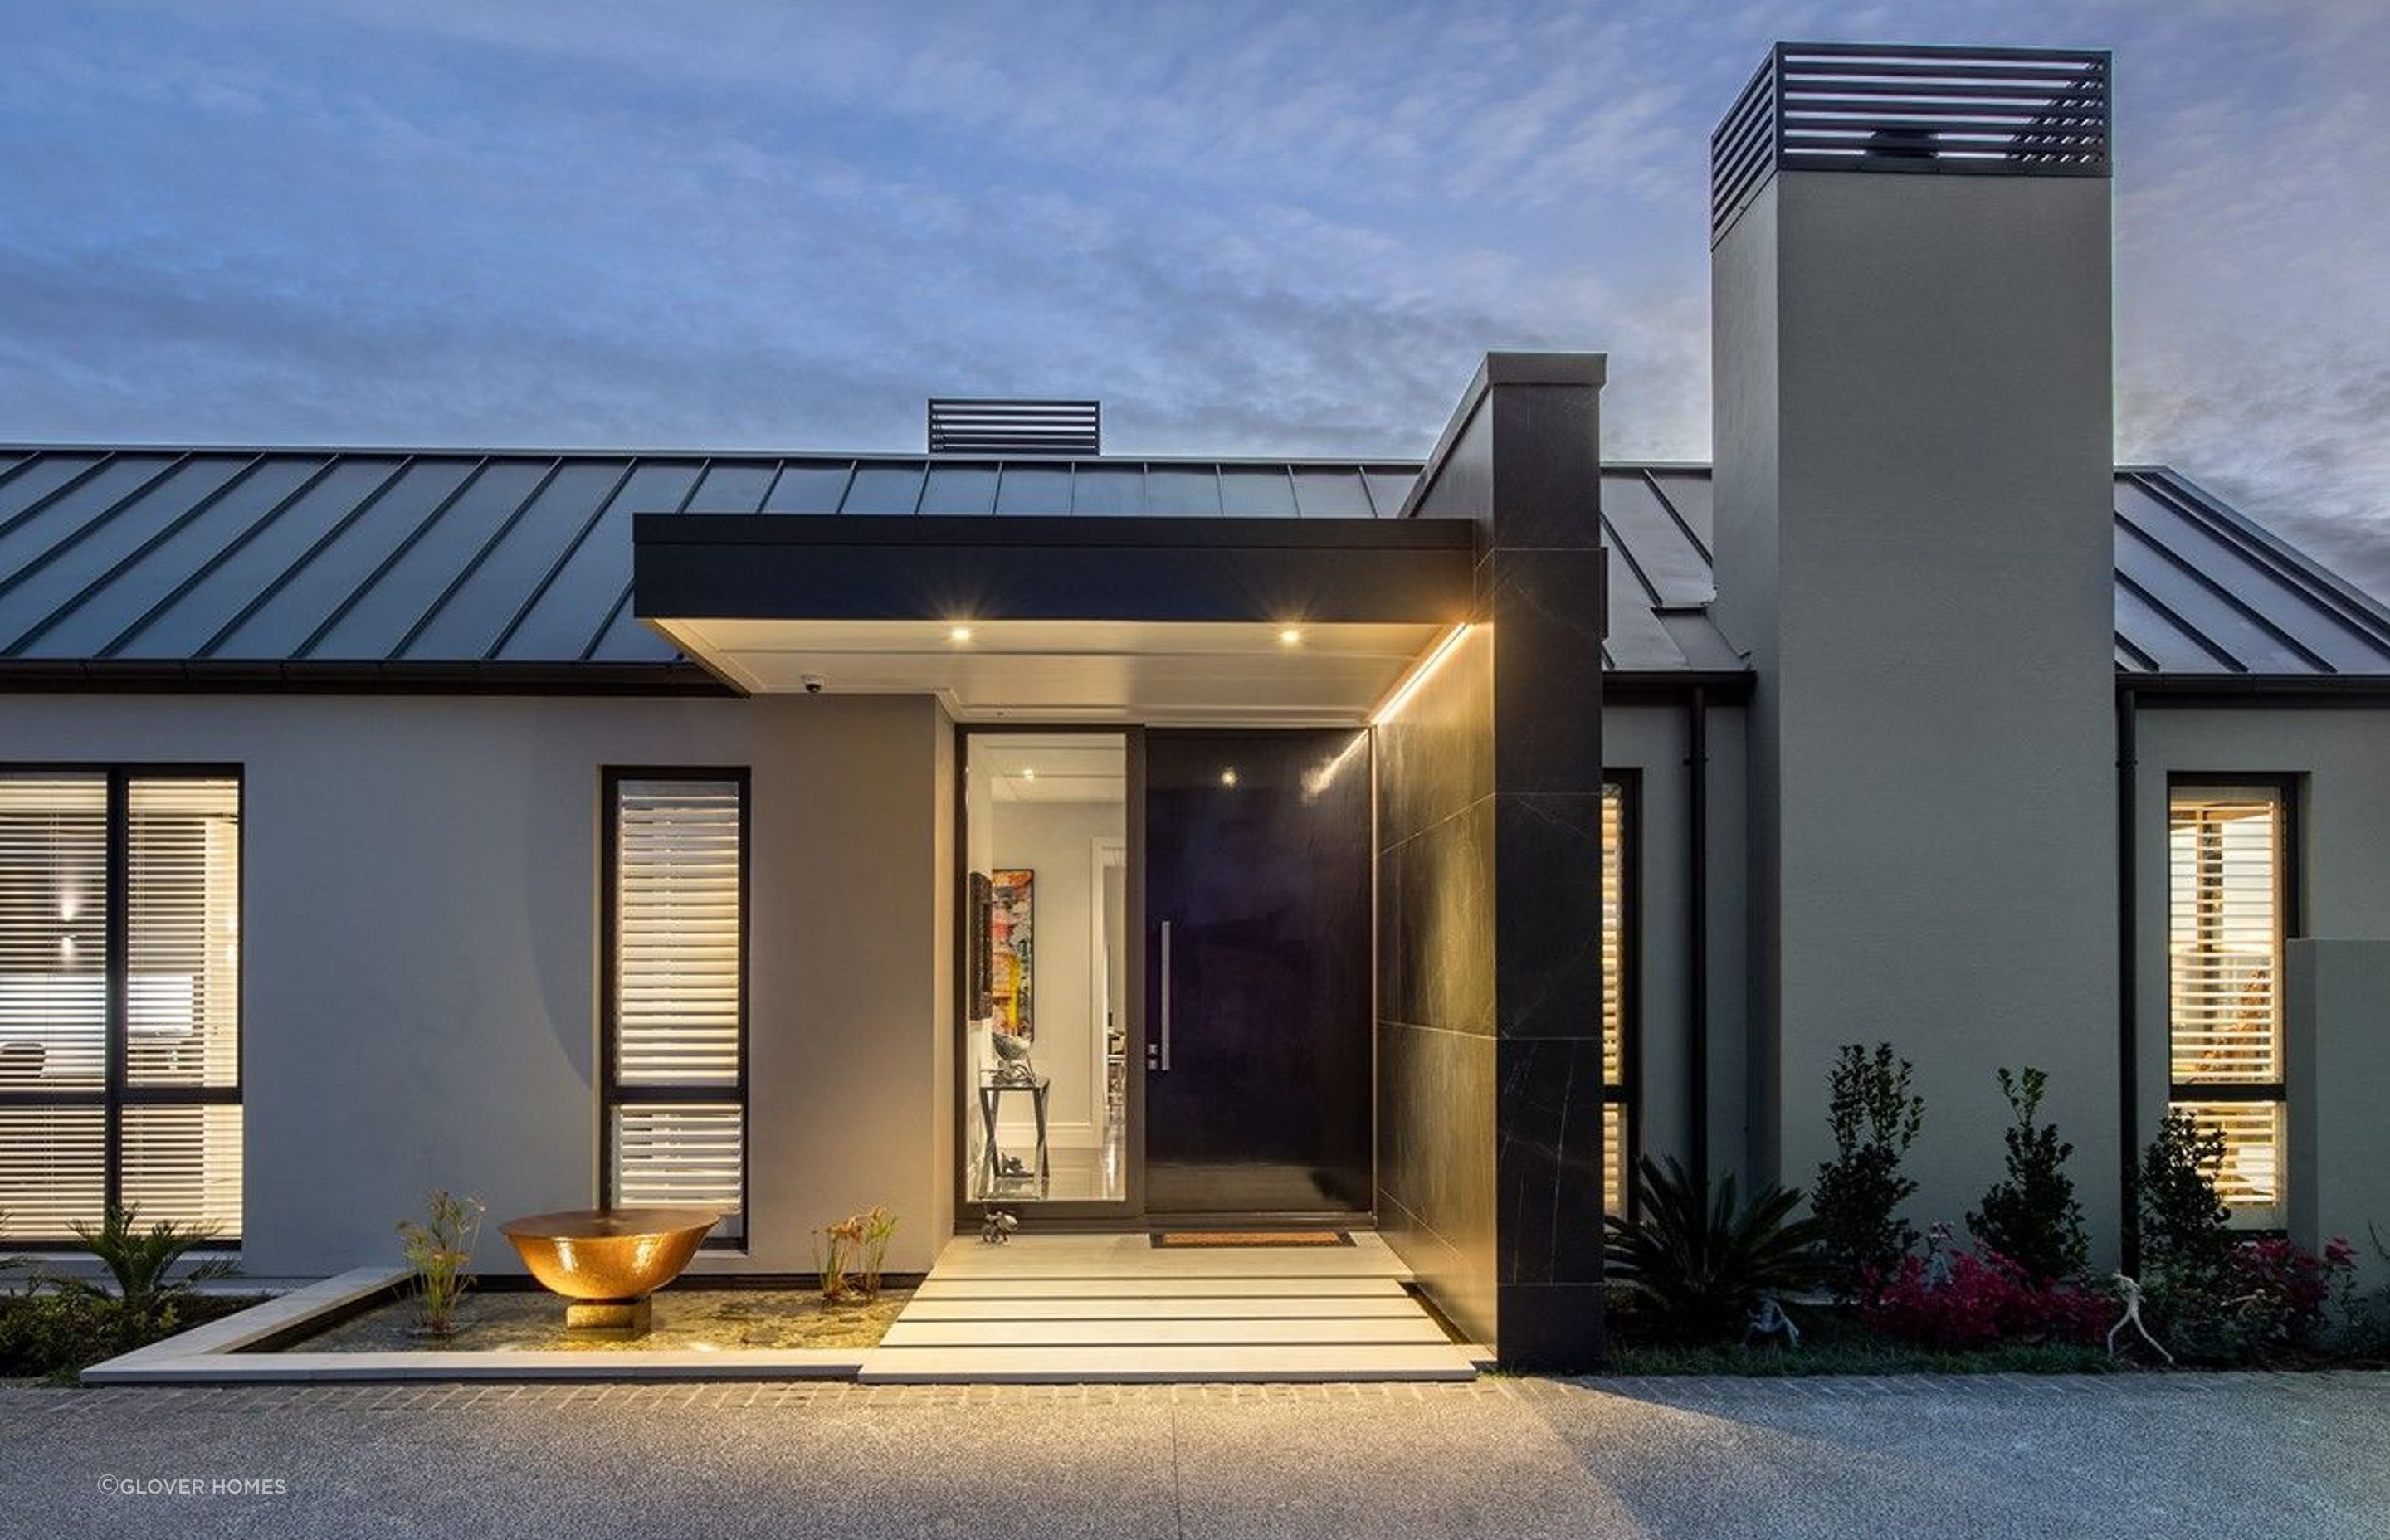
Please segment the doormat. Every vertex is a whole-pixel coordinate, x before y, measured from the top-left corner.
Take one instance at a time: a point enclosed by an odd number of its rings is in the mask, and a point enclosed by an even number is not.
[[[1158,1249],[1331,1247],[1351,1247],[1354,1243],[1348,1232],[1326,1230],[1310,1231],[1288,1230],[1284,1231],[1161,1231],[1151,1233],[1151,1245]]]

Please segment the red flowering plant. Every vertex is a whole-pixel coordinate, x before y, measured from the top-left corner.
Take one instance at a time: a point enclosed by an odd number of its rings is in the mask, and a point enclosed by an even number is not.
[[[1871,1328],[1904,1341],[1945,1351],[1980,1350],[2006,1343],[2098,1342],[2114,1311],[2109,1295],[2068,1282],[2037,1283],[2022,1265],[1988,1249],[1951,1250],[1949,1226],[1936,1226],[1930,1236],[1928,1254],[1905,1257],[1891,1275],[1873,1281],[1871,1300],[1862,1298],[1861,1319]]]

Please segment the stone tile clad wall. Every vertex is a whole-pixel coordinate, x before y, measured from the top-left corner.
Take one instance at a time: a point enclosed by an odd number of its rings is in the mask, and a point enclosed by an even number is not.
[[[1381,1222],[1446,1313],[1514,1366],[1582,1367],[1600,1357],[1600,675],[1607,558],[1599,543],[1599,401],[1604,362],[1596,355],[1489,354],[1420,484],[1413,516],[1472,518],[1480,528],[1476,628],[1380,735],[1381,904],[1380,1097]]]

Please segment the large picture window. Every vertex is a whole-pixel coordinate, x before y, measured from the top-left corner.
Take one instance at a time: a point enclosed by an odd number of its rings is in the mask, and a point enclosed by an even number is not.
[[[603,1200],[610,1206],[685,1205],[716,1208],[725,1215],[708,1242],[743,1242],[747,1106],[746,1014],[746,771],[740,770],[613,770],[606,774],[605,905],[601,1099]]]
[[[2169,1054],[2172,1106],[2225,1136],[2225,1154],[2214,1178],[2237,1226],[2279,1229],[2284,1223],[2286,1106],[2281,992],[2283,948],[2295,918],[2291,853],[2291,800],[2287,784],[2177,784],[2171,788],[2169,817]]]
[[[75,1223],[97,1223],[109,1203],[135,1205],[142,1221],[172,1220],[213,1230],[217,1243],[237,1240],[241,1226],[242,1141],[240,1072],[240,780],[232,770],[82,767],[0,769],[0,1246],[71,1241]]]
[[[1636,868],[1634,782],[1628,773],[1612,773],[1601,788],[1601,926],[1604,1212],[1621,1214],[1629,1213],[1634,1141],[1637,994],[1634,981]]]

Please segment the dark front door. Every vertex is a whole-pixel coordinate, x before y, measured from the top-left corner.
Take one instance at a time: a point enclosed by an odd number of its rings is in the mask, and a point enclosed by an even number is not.
[[[1370,1209],[1372,1121],[1370,769],[1368,733],[1345,729],[1266,731],[1150,730],[1146,737],[1146,998],[1145,1205],[1151,1213],[1358,1213]]]

